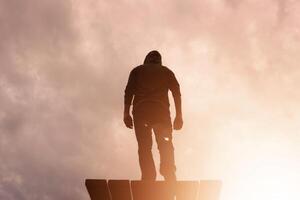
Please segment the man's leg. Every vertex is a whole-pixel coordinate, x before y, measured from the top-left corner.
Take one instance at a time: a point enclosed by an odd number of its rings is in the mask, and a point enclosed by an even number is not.
[[[138,149],[139,161],[142,174],[142,180],[155,180],[156,178],[156,171],[154,162],[152,154],[152,133],[151,128],[145,121],[137,119],[136,120],[135,118],[134,123],[135,132],[138,144]]]
[[[153,126],[154,131],[159,151],[160,155],[160,172],[162,176],[164,176],[165,180],[176,180],[176,175],[175,173],[176,169],[174,155],[174,149],[172,141],[172,128],[171,124],[167,123],[165,124],[157,124]]]

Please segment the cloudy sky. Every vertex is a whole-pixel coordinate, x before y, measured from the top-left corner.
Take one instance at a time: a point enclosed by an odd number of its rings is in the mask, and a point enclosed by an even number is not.
[[[135,137],[133,131],[125,128],[122,121],[124,87],[131,69],[142,63],[144,57],[150,50],[157,49],[162,53],[164,64],[174,71],[181,85],[183,102],[184,129],[174,133],[174,138],[178,178],[187,180],[218,179],[223,181],[222,200],[299,200],[300,193],[297,187],[300,183],[300,68],[300,2],[296,0],[209,0],[195,1],[166,0],[152,1],[119,0],[113,1],[81,0],[0,0],[0,170],[0,199],[13,200],[85,200],[89,198],[84,185],[84,178],[136,179],[140,177]],[[158,161],[156,146],[154,152]]]

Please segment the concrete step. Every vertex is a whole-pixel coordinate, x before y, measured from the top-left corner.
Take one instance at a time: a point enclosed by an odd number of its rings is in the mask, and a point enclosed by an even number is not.
[[[90,196],[91,200],[219,200],[221,189],[221,181],[215,180],[191,181],[174,181],[176,182],[159,181],[121,180],[90,179],[86,179],[85,183]]]

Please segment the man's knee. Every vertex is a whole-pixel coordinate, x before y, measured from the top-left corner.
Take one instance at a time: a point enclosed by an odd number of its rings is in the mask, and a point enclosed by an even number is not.
[[[174,147],[172,141],[172,137],[168,136],[162,136],[157,142],[158,147],[159,151],[174,151]]]
[[[152,145],[146,145],[148,144],[144,145],[139,145],[138,150],[139,154],[147,154],[152,153]]]

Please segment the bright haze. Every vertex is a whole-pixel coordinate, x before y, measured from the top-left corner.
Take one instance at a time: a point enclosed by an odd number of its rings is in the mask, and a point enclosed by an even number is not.
[[[85,178],[140,179],[137,152],[137,145],[133,131],[125,128],[122,119],[124,90],[130,70],[141,63],[148,52],[155,49],[161,52],[164,64],[174,71],[181,85],[183,105],[184,129],[174,132],[174,139],[178,178],[186,180],[219,179],[223,182],[221,200],[300,200],[299,186],[300,182],[300,56],[300,2],[296,0],[214,0],[190,1],[168,0],[150,1],[44,0],[0,0],[0,158],[0,199],[13,200],[85,200],[89,198],[84,185]],[[158,160],[156,146],[153,148]]]

